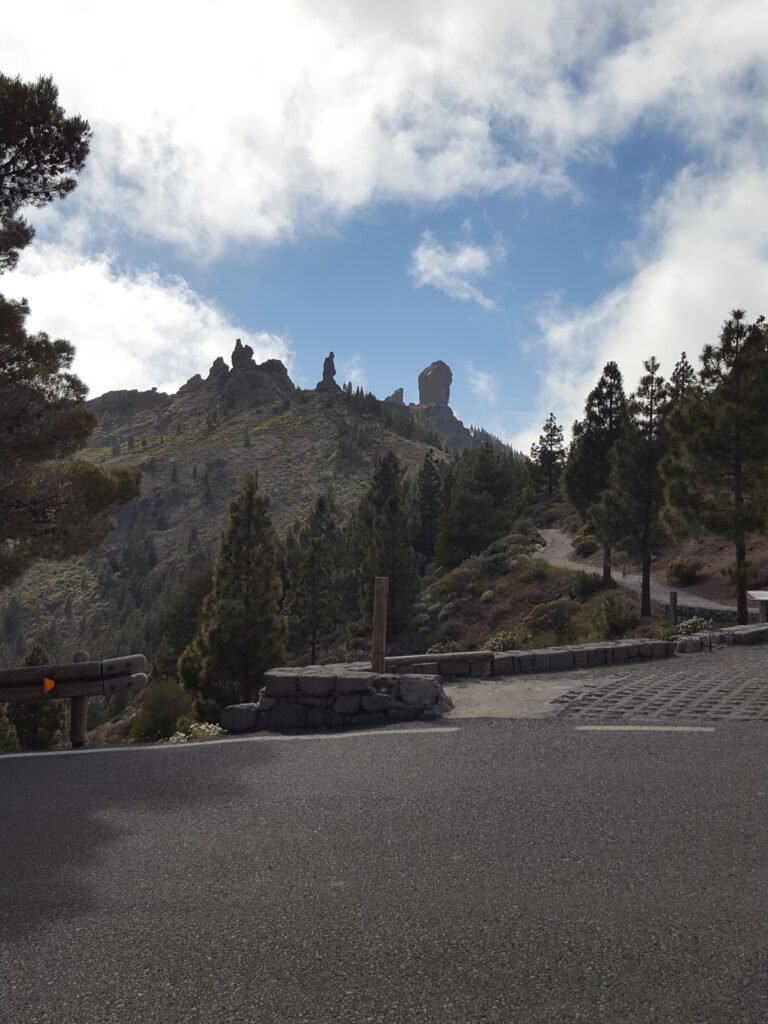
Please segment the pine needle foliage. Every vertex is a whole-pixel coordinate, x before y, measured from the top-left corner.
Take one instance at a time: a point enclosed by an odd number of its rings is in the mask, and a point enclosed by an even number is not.
[[[284,625],[280,615],[279,543],[271,521],[268,497],[259,494],[256,474],[248,474],[238,497],[232,502],[214,568],[211,591],[205,600],[197,633],[179,660],[179,673],[184,686],[194,694],[196,710],[201,719],[211,720],[228,704],[255,701],[266,671],[282,662],[284,655]]]
[[[766,414],[766,387],[768,383],[768,328],[762,315],[749,324],[744,310],[734,309],[722,327],[718,344],[706,346],[702,352],[698,386],[690,386],[674,418],[675,448],[664,466],[668,498],[673,510],[673,524],[683,533],[699,527],[730,540],[734,546],[738,622],[748,622],[747,591],[748,582],[747,535],[768,528],[768,418]]]

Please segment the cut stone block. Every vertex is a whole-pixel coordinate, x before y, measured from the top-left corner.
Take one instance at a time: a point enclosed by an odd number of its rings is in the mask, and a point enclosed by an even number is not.
[[[541,649],[543,650],[535,650],[532,652],[533,664],[533,671],[536,673],[541,673],[549,671],[551,662],[549,650]]]
[[[336,675],[329,673],[323,673],[319,671],[311,674],[303,672],[298,679],[298,687],[300,693],[315,697],[329,697],[334,691],[336,684]]]
[[[527,653],[522,653],[517,656],[517,670],[516,674],[531,674],[534,670],[533,654],[526,652]]]
[[[291,704],[283,702],[278,702],[270,713],[270,724],[269,726],[271,730],[296,729],[306,727],[307,717],[307,708],[299,704]]]
[[[392,706],[393,700],[392,696],[387,693],[364,694],[361,699],[361,705],[363,710],[368,713],[380,712],[387,710]]]
[[[629,648],[618,643],[611,647],[610,653],[611,655],[611,660],[613,664],[622,664],[629,661]]]
[[[600,645],[591,645],[586,647],[589,667],[598,667],[608,664],[608,653],[605,647]]]
[[[335,694],[353,694],[365,693],[371,685],[375,685],[379,677],[373,673],[356,672],[345,675],[338,675],[336,679]]]
[[[286,697],[294,697],[298,689],[298,678],[295,670],[276,669],[268,671],[265,675],[265,691],[268,696],[277,698]]]
[[[588,652],[582,647],[576,646],[571,649],[573,660],[574,668],[585,668],[589,666]]]
[[[573,654],[569,649],[565,648],[562,649],[554,648],[550,650],[550,671],[568,671],[574,668],[574,659]]]
[[[410,706],[432,706],[437,702],[443,692],[438,678],[430,676],[411,676],[401,677],[398,693],[399,700]]]
[[[486,677],[493,674],[493,663],[492,659],[486,658],[484,659],[474,659],[470,661],[470,675],[473,677]]]
[[[359,712],[361,704],[360,694],[352,693],[337,696],[333,705],[333,710],[340,714],[355,714]]]
[[[259,710],[264,711],[268,711],[272,709],[277,702],[277,698],[270,697],[265,695],[260,696],[258,703]]]
[[[438,669],[439,675],[465,676],[470,674],[470,664],[469,660],[456,660],[454,661],[443,661],[439,662]]]
[[[516,674],[519,654],[516,652],[505,652],[494,655],[493,668],[494,675],[511,675]]]
[[[297,702],[305,706],[309,706],[317,708],[324,708],[328,707],[333,698],[328,696],[319,697],[307,694],[299,693],[297,698]]]
[[[221,726],[225,731],[234,733],[252,731],[256,729],[259,716],[259,706],[253,702],[224,707],[221,718]]]

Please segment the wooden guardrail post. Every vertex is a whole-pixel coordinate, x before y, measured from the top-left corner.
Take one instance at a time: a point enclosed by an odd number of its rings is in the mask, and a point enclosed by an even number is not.
[[[77,696],[70,699],[70,736],[72,749],[80,749],[86,745],[88,696]],[[88,652],[80,651],[75,654],[73,661],[77,663],[88,662],[90,658]]]
[[[669,601],[670,621],[672,626],[677,626],[678,622],[678,592],[675,590],[671,590],[669,594]]]
[[[385,669],[388,593],[389,577],[375,577],[374,594],[372,650],[371,666],[374,673],[383,674]]]

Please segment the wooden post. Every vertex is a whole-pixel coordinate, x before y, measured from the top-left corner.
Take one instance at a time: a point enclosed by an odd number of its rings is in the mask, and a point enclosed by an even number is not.
[[[71,698],[70,703],[71,720],[70,725],[70,736],[72,749],[80,749],[86,745],[88,696],[79,696]],[[73,659],[74,663],[88,662],[90,658],[88,652],[76,652]]]
[[[389,577],[376,577],[374,591],[373,628],[371,665],[374,673],[383,674],[385,669],[386,636],[387,624],[388,591]]]
[[[672,590],[669,594],[669,599],[670,621],[672,626],[677,626],[678,622],[678,594],[676,590]]]

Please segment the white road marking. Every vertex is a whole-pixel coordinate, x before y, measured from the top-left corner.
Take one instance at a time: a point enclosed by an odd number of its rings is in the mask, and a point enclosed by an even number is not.
[[[583,726],[576,726],[574,731],[633,731],[672,732],[702,732],[709,733],[715,731],[715,727],[691,726],[667,726],[645,725],[587,725]]]
[[[71,750],[11,753],[0,755],[0,765],[7,759],[40,757],[73,756],[89,754],[115,753],[135,750],[156,751],[177,750],[226,745],[248,742],[287,742],[343,739],[359,737],[374,738],[386,736],[395,737],[405,735],[414,735],[427,736],[461,732],[461,727],[432,727],[393,729],[351,730],[342,732],[305,734],[278,734],[262,733],[230,737],[219,739],[176,744],[165,743],[147,744],[129,744]]]

